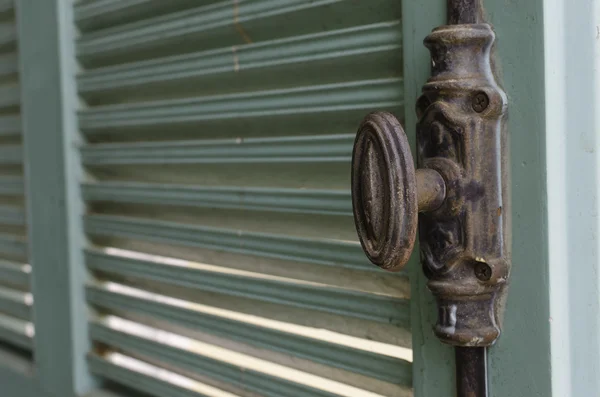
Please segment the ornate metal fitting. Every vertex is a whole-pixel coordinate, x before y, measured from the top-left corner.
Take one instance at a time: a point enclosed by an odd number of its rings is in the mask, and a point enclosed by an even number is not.
[[[418,218],[422,266],[429,280],[428,287],[436,297],[439,309],[438,321],[434,328],[436,335],[444,342],[459,346],[490,346],[500,334],[499,319],[510,268],[508,239],[509,221],[505,134],[506,96],[496,83],[491,66],[491,50],[495,35],[488,24],[443,26],[434,30],[424,41],[432,56],[432,75],[423,88],[423,93],[417,103],[417,156],[419,167],[415,172],[405,134],[397,120],[390,113],[369,114],[358,131],[353,158],[352,187],[355,221],[362,246],[371,261],[382,268],[393,271],[401,269],[408,259],[413,248]]]

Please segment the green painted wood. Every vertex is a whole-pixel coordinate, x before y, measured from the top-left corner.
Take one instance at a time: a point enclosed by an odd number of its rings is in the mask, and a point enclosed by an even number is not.
[[[280,234],[262,233],[181,223],[123,216],[97,215],[87,215],[85,219],[85,229],[91,236],[124,238],[182,246],[195,247],[274,258],[297,261],[335,267],[368,271],[377,273],[381,272],[379,268],[372,266],[364,255],[358,242],[329,239],[306,238]]]
[[[548,240],[547,184],[546,176],[547,163],[554,161],[545,155],[546,133],[545,114],[550,110],[545,107],[545,83],[550,77],[545,75],[544,48],[555,44],[544,39],[544,0],[537,0],[501,3],[487,0],[486,5],[487,14],[497,33],[498,65],[501,71],[501,82],[509,98],[509,118],[512,200],[512,257],[513,265],[505,318],[502,335],[496,346],[489,350],[490,380],[493,397],[550,396],[563,397],[551,390],[552,376],[563,376],[559,373],[551,374],[550,307]]]
[[[188,305],[175,305],[167,299],[152,299],[153,294],[144,294],[134,289],[113,290],[101,285],[89,285],[87,289],[86,297],[90,303],[106,311],[117,313],[127,312],[155,318],[214,335],[225,335],[235,341],[307,359],[319,363],[361,374],[396,384],[411,384],[412,373],[411,364],[398,358],[373,353],[346,345],[339,345],[296,334],[224,317],[209,313],[203,313]]]
[[[0,252],[4,255],[9,256],[12,258],[25,258],[27,255],[27,242],[25,237],[19,236],[12,234],[0,233]]]
[[[19,226],[25,226],[25,215],[23,209],[19,207],[15,206],[10,206],[0,205],[0,224]]]
[[[299,73],[306,73],[306,69],[317,66],[322,74],[329,63],[336,62],[352,72],[358,70],[366,64],[360,61],[366,57],[370,58],[369,66],[377,69],[381,57],[400,61],[401,43],[399,20],[355,27],[257,43],[236,47],[223,48],[100,68],[83,72],[78,78],[78,87],[81,94],[85,96],[133,88],[150,90],[152,85],[159,85],[161,90],[169,89],[169,84],[192,80],[196,84],[201,84],[204,90],[209,86],[226,90],[228,84],[227,80],[236,79],[238,74],[258,78],[264,86],[264,73],[287,73],[290,84],[298,85]],[[348,73],[343,68],[336,73]],[[302,66],[301,71],[296,65],[301,62]]]
[[[416,246],[409,265],[411,285],[411,325],[413,340],[413,385],[415,397],[446,396],[454,396],[454,356],[453,349],[440,343],[433,333],[432,327],[437,318],[437,308],[434,298],[426,286],[427,280],[423,273],[419,261],[418,248]],[[430,52],[423,46],[423,40],[435,27],[445,23],[445,2],[437,0],[409,0],[403,1],[404,73],[404,95],[406,104],[415,104],[422,86],[430,75]],[[414,149],[416,129],[416,114],[412,105],[405,108],[405,130]]]
[[[21,165],[23,160],[22,156],[23,150],[20,145],[3,145],[0,149],[0,165],[7,166]],[[1,90],[0,91],[0,95],[2,95]]]
[[[118,247],[163,254],[165,263],[183,257],[201,262],[205,271],[165,267],[130,251],[119,258],[87,254],[86,265],[104,279],[163,294],[165,302],[175,297],[201,304],[208,310],[228,310],[232,316],[254,315],[261,321],[251,324],[248,318],[232,325],[190,310],[120,296],[88,293],[87,299],[103,313],[120,315],[235,350],[240,349],[268,361],[340,382],[333,394],[409,396],[410,375],[409,330],[399,326],[407,320],[407,277],[384,274],[365,262],[350,219],[349,166],[354,133],[363,115],[378,108],[399,112],[402,107],[400,2],[396,1],[308,0],[202,1],[184,12],[170,13],[157,9],[139,18],[129,11],[142,3],[136,0],[119,3],[99,0],[95,12],[103,21],[91,29],[91,18],[78,19],[83,28],[78,43],[80,95],[86,104],[79,113],[81,130],[90,141],[80,149],[90,178],[82,186],[90,210],[85,219],[86,231],[98,249]],[[94,369],[108,378],[157,395],[177,395],[165,379],[150,390],[105,360]],[[121,19],[110,8],[132,6]],[[205,382],[229,385],[211,372]],[[269,321],[277,321],[286,332],[273,333]],[[276,395],[306,395],[304,391],[287,389]],[[91,10],[93,2],[77,3],[76,10]],[[273,384],[280,384],[286,371],[273,375]],[[205,208],[237,208],[236,214]],[[336,342],[356,337],[342,350]],[[300,339],[292,331],[309,327]],[[357,350],[372,348],[370,357]],[[252,37],[246,43],[240,30]],[[360,389],[348,394],[348,385]],[[232,22],[244,25],[232,30]],[[325,339],[329,331],[339,334]],[[147,1],[151,9],[159,3]]]
[[[0,279],[6,284],[17,287],[23,290],[28,290],[30,285],[30,277],[31,269],[29,265],[0,260]]]
[[[34,370],[29,360],[24,359],[19,355],[8,352],[0,351],[0,385],[2,385],[2,396],[9,397],[56,397],[50,395],[47,391],[43,390],[35,378]],[[0,328],[2,320],[0,317]]]
[[[19,116],[13,115],[0,115],[0,137],[9,137],[19,136],[21,132],[21,121]]]
[[[11,22],[2,22],[0,25],[0,49],[9,50],[14,50],[16,42],[17,37],[17,33],[15,24]],[[0,12],[5,11],[4,7],[2,5],[0,8]]]
[[[185,124],[202,122],[292,116],[316,114],[323,118],[329,117],[333,113],[338,113],[356,110],[368,110],[399,108],[403,104],[401,92],[398,88],[402,80],[395,77],[375,80],[357,81],[323,85],[262,91],[156,101],[99,106],[79,112],[81,128],[86,131],[120,128]]]
[[[82,161],[89,166],[110,165],[196,164],[283,163],[343,163],[350,165],[354,134],[347,135],[271,138],[258,138],[219,140],[187,141],[172,142],[109,144],[98,144],[82,148]]]
[[[23,194],[23,182],[22,178],[17,177],[5,176],[0,176],[0,195],[11,196],[19,196]]]
[[[198,5],[198,0],[179,0],[175,1],[153,0],[102,0],[98,1],[81,2],[76,8],[75,17],[78,27],[84,30],[107,28],[115,24],[128,22],[137,20],[161,13],[170,12],[193,7]],[[219,0],[203,0],[201,4],[206,4]]]
[[[264,0],[234,3],[227,0],[198,7],[92,33],[78,40],[77,51],[81,59],[87,63],[93,61],[101,64],[112,57],[120,57],[130,59],[141,53],[156,55],[174,53],[176,47],[183,44],[188,44],[196,48],[245,44],[249,39],[254,42],[273,39],[273,31],[268,19],[279,18],[287,23],[278,25],[278,36],[285,37],[302,34],[314,31],[314,27],[326,24],[329,29],[333,29],[361,25],[386,18],[397,19],[399,9],[395,0],[379,0],[376,8],[368,2],[357,2],[354,6],[356,12],[344,14],[344,18],[339,18],[339,12],[344,10],[347,5],[344,0],[319,0],[307,2],[303,0]],[[245,39],[239,35],[230,35],[225,38],[224,32],[229,32],[234,19],[243,25],[249,36]]]
[[[89,356],[90,366],[94,372],[102,376],[129,387],[153,395],[180,397],[207,397],[215,394],[219,392],[223,395],[221,390],[213,387],[208,387],[187,377],[183,377],[173,372],[149,365],[144,362],[137,360],[127,360],[130,361],[135,361],[136,367],[132,365],[126,366],[121,363],[106,360],[99,356],[94,354]],[[108,393],[100,391],[95,391],[85,396],[88,397],[127,397],[127,391],[118,394]],[[235,397],[235,395],[225,393],[225,397]]]
[[[72,2],[68,0],[22,0],[17,3],[17,17],[19,29],[19,49],[24,153],[26,158],[26,180],[29,239],[30,243],[29,256],[32,269],[32,289],[35,297],[34,316],[36,335],[34,343],[36,371],[36,379],[43,389],[56,396],[67,397],[87,392],[93,384],[85,358],[89,345],[87,334],[87,309],[83,293],[83,286],[86,276],[81,248],[84,242],[81,216],[83,209],[79,189],[81,174],[80,160],[76,148],[80,143],[76,121],[77,98],[74,77],[74,34]]]
[[[33,338],[31,322],[11,316],[0,313],[0,336],[2,340],[7,341],[15,346],[17,346],[31,351],[33,347]],[[19,357],[30,362],[27,358]],[[3,369],[0,365],[0,371]]]
[[[397,323],[400,317],[407,321],[407,300],[389,296],[377,295],[312,283],[301,283],[296,280],[280,278],[265,279],[263,274],[246,272],[239,274],[222,271],[204,269],[192,266],[163,264],[146,256],[135,258],[89,250],[86,253],[86,262],[89,268],[109,274],[155,281],[168,284],[226,295],[247,298],[262,302],[268,302],[364,319],[386,323]],[[2,289],[0,289],[0,304],[2,296]]]
[[[10,53],[8,54],[4,54],[0,55],[0,77],[4,78],[14,76],[18,73],[18,58],[16,53]],[[0,116],[0,124],[2,120]],[[1,130],[1,123],[0,128]],[[0,10],[1,13],[1,7]]]
[[[0,3],[0,13],[5,13],[13,11],[14,13],[14,10],[15,0],[1,0]]]
[[[88,201],[94,203],[129,203],[206,208],[237,209],[294,213],[352,216],[352,210],[349,191],[317,189],[257,188],[245,187],[202,186],[148,183],[122,182],[90,182],[82,185],[83,196]]]
[[[15,318],[23,320],[31,321],[31,306],[33,302],[29,293],[2,286],[0,289],[0,313],[3,313]]]
[[[115,329],[105,324],[93,323],[90,328],[91,337],[96,340],[119,349],[123,352],[136,355],[140,354],[146,357],[153,357],[166,363],[174,365],[186,371],[190,372],[226,383],[229,388],[240,388],[267,397],[293,396],[298,397],[335,397],[339,395],[311,387],[305,384],[294,382],[248,368],[240,367],[232,363],[204,355],[201,351],[183,348],[171,343],[163,343],[134,329],[129,332],[124,329]]]

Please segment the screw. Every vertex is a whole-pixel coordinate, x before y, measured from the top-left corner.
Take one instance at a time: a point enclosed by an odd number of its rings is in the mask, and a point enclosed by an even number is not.
[[[476,276],[479,280],[484,281],[489,281],[491,278],[492,274],[492,270],[488,264],[481,262],[476,262],[474,270]]]
[[[489,105],[489,99],[487,95],[483,92],[479,92],[473,97],[472,102],[472,106],[475,111],[479,113],[483,112]]]

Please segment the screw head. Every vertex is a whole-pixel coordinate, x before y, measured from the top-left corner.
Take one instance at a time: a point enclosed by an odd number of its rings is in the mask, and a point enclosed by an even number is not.
[[[492,275],[492,271],[491,267],[487,264],[482,262],[476,262],[475,265],[474,269],[475,275],[479,280],[484,281],[488,281],[490,280]]]
[[[473,96],[472,101],[472,107],[476,112],[480,113],[484,111],[489,105],[489,98],[486,93],[482,92],[479,92]]]

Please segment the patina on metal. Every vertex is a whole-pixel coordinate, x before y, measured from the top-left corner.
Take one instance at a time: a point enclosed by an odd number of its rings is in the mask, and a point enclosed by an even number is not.
[[[458,347],[455,349],[456,369],[457,397],[484,397],[488,395],[487,372],[486,358],[487,352],[487,348],[475,347]]]
[[[459,24],[475,24],[481,22],[481,0],[447,0],[448,25]]]
[[[423,88],[423,94],[418,103],[417,150],[419,169],[415,170],[407,138],[400,124],[392,114],[380,112],[368,115],[359,128],[354,147],[352,175],[353,208],[359,237],[365,251],[373,263],[387,270],[398,271],[405,265],[413,249],[418,223],[423,269],[430,280],[428,286],[438,300],[440,310],[435,332],[444,342],[459,346],[490,346],[500,334],[497,306],[509,274],[507,223],[508,218],[503,148],[506,107],[506,96],[495,82],[490,63],[490,50],[495,36],[488,24],[448,25],[434,30],[424,41],[432,53],[432,76]]]
[[[490,61],[494,34],[488,24],[448,25],[436,29],[424,40],[432,55],[432,75],[423,88],[423,94],[419,104],[428,103],[426,108],[418,106],[417,147],[419,167],[435,169],[446,181],[446,200],[437,211],[420,214],[419,229],[422,263],[429,280],[428,286],[437,298],[440,311],[435,331],[438,337],[447,343],[459,346],[490,346],[500,334],[498,306],[509,276],[508,217],[504,172],[504,123],[507,103],[505,94],[496,84]]]
[[[417,103],[417,160],[419,168],[415,170],[405,134],[397,120],[390,113],[374,113],[367,116],[358,131],[353,155],[352,188],[355,220],[361,244],[373,263],[387,270],[397,271],[405,265],[414,246],[416,226],[418,224],[423,269],[429,280],[427,285],[437,299],[438,319],[433,331],[443,342],[456,346],[458,397],[486,397],[486,348],[494,343],[500,335],[500,321],[510,271],[509,216],[506,140],[507,97],[496,81],[492,67],[492,50],[495,36],[489,24],[482,23],[480,0],[449,0],[448,25],[436,28],[424,41],[431,54],[431,74]]]
[[[393,271],[401,270],[410,257],[415,243],[418,223],[418,211],[438,209],[445,197],[445,183],[442,177],[437,171],[430,169],[420,169],[415,171],[413,159],[405,133],[397,119],[390,113],[378,112],[369,114],[364,120],[359,128],[354,144],[352,168],[352,196],[355,223],[363,249],[372,263],[386,270]]]

